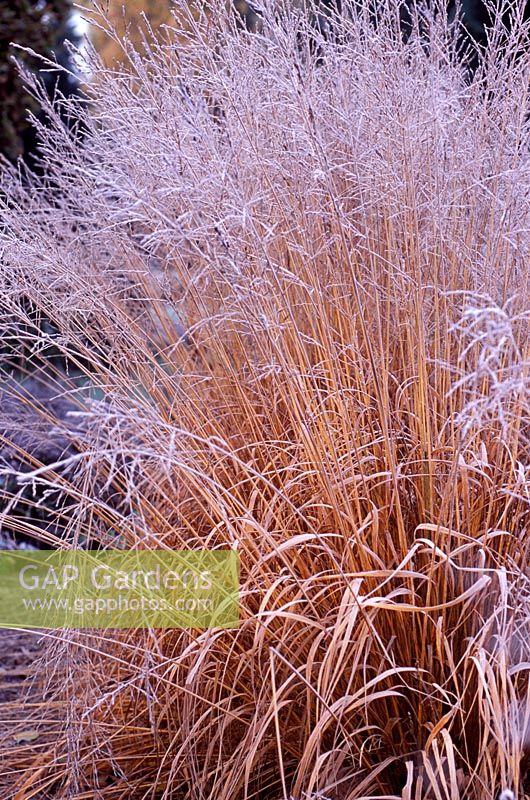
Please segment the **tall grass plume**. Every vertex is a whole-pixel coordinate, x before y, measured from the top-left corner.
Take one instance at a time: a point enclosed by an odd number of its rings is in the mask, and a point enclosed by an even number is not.
[[[375,18],[371,5],[344,0],[341,12],[316,25],[317,9],[262,6],[256,31],[245,31],[222,5],[203,11],[178,5],[172,24],[138,54],[125,39],[122,63],[113,70],[86,51],[88,105],[66,100],[79,125],[66,127],[50,106],[51,127],[41,129],[44,175],[30,180],[7,168],[3,179],[1,320],[5,369],[41,369],[49,390],[70,403],[58,425],[69,449],[46,465],[28,453],[24,469],[13,467],[1,525],[59,547],[236,548],[241,556],[241,624],[237,630],[54,632],[43,657],[53,714],[42,713],[42,726],[61,720],[63,734],[25,772],[10,764],[19,799],[53,788],[55,798],[230,800],[486,799],[502,789],[524,796],[529,733],[530,359],[530,203],[527,30],[517,7],[510,32],[498,21],[470,76],[459,27],[438,10],[410,7],[411,29],[403,36],[399,4],[389,0]],[[44,529],[18,510],[56,495],[54,525]]]

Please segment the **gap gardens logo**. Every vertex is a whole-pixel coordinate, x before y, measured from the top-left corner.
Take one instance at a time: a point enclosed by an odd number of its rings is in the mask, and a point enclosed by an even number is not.
[[[239,622],[239,556],[234,550],[166,551],[123,551],[43,550],[39,551],[0,551],[0,627],[61,628],[191,628],[236,627]]]

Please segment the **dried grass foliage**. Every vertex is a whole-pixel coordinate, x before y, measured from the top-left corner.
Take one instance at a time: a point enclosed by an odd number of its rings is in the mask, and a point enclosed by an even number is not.
[[[237,631],[63,632],[48,650],[49,690],[65,733],[43,759],[41,772],[20,778],[22,799],[51,781],[56,797],[314,800],[489,798],[501,786],[523,793],[528,732],[529,587],[529,261],[528,60],[515,54],[527,32],[517,24],[501,49],[494,43],[475,79],[466,82],[456,56],[456,33],[439,16],[417,12],[421,33],[404,42],[396,31],[397,6],[390,1],[376,28],[365,6],[347,5],[335,39],[318,41],[318,60],[310,51],[306,18],[300,13],[277,17],[265,7],[262,29],[252,36],[237,29],[224,12],[186,18],[179,47],[151,42],[147,61],[131,52],[127,71],[111,71],[91,56],[92,112],[72,108],[84,118],[85,138],[79,142],[59,125],[43,133],[47,175],[29,188],[6,172],[1,231],[3,336],[35,361],[53,349],[69,362],[70,437],[78,452],[45,467],[34,462],[22,482],[62,493],[72,501],[60,510],[64,531],[45,534],[50,542],[71,546],[91,540],[142,548],[237,547],[241,556],[241,625]],[[81,389],[73,368],[90,377],[91,392]],[[2,523],[30,531],[32,522],[10,519]],[[44,333],[35,310],[49,322]]]

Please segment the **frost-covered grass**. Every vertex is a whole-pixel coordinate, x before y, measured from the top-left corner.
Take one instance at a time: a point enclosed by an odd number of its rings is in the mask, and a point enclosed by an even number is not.
[[[59,122],[43,134],[46,177],[25,188],[13,174],[4,176],[1,301],[7,357],[19,346],[37,362],[53,345],[75,373],[90,376],[92,400],[76,388],[70,435],[81,455],[43,470],[33,462],[33,480],[71,498],[61,510],[64,532],[54,544],[96,542],[143,548],[237,548],[241,556],[241,625],[236,631],[63,632],[46,655],[53,712],[43,709],[43,724],[61,718],[64,736],[40,758],[31,786],[56,780],[55,797],[150,798],[193,800],[357,800],[362,797],[484,799],[503,787],[521,794],[530,714],[528,680],[530,657],[528,548],[530,543],[529,353],[530,181],[528,150],[528,60],[515,56],[527,34],[517,23],[501,47],[496,36],[473,80],[466,81],[456,55],[458,33],[439,16],[417,15],[418,28],[405,43],[396,30],[397,6],[389,0],[376,28],[366,8],[347,2],[334,39],[318,41],[318,59],[302,12],[278,17],[265,8],[259,32],[243,33],[221,7],[204,16],[179,7],[174,29],[140,56],[124,45],[129,60],[115,72],[90,59],[91,114],[71,108],[84,119],[85,139],[77,141]]]

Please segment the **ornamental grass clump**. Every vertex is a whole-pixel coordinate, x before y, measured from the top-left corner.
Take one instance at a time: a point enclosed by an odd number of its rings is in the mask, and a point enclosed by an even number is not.
[[[510,32],[498,22],[472,76],[458,25],[433,9],[411,8],[411,32],[402,35],[398,4],[390,0],[375,17],[370,5],[346,0],[339,15],[318,26],[308,9],[262,7],[256,32],[243,31],[223,5],[201,12],[179,5],[172,24],[137,52],[123,39],[124,59],[115,70],[86,53],[88,106],[65,100],[79,125],[66,127],[50,107],[55,124],[41,131],[44,175],[27,183],[8,170],[3,177],[1,302],[5,368],[28,365],[73,406],[59,424],[69,452],[43,467],[34,456],[15,476],[25,491],[6,500],[1,524],[59,547],[237,549],[241,560],[241,622],[236,630],[53,631],[43,655],[49,705],[40,711],[40,731],[61,730],[32,763],[25,750],[7,765],[18,798],[128,798],[150,800],[358,800],[366,797],[486,800],[503,788],[523,797],[529,741],[530,585],[528,554],[530,543],[530,240],[527,30],[516,7]],[[36,497],[56,497],[53,529],[44,531],[16,509]]]

